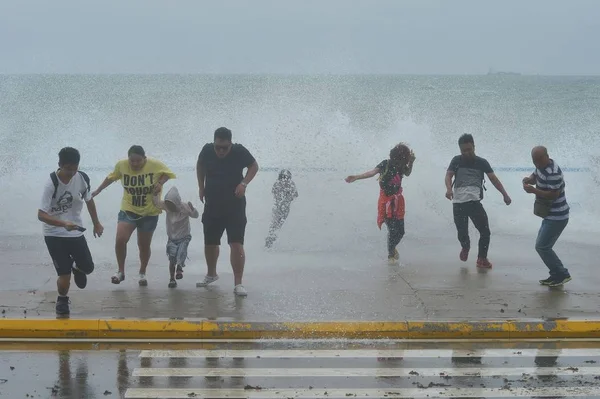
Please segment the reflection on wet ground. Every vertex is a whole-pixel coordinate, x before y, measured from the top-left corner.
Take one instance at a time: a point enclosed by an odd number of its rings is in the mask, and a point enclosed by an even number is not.
[[[113,343],[91,342],[67,343],[0,343],[0,396],[10,398],[102,398],[109,397],[132,398],[171,398],[208,397],[212,398],[369,397],[489,397],[600,397],[600,342],[580,341],[506,342],[432,342],[320,340],[275,340],[271,341],[170,343]]]

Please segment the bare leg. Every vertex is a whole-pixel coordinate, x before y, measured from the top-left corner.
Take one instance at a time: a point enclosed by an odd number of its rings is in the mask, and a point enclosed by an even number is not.
[[[171,261],[169,265],[170,279],[170,280],[174,280],[175,278],[176,263],[173,261]]]
[[[125,263],[127,252],[127,245],[132,234],[136,227],[134,224],[123,222],[119,222],[117,226],[117,230],[115,248],[119,271],[124,274]]]
[[[217,275],[216,268],[220,250],[218,245],[205,245],[205,257],[207,265],[207,276],[213,277]]]
[[[234,285],[236,286],[242,284],[243,273],[245,264],[245,254],[243,245],[239,243],[230,243],[231,250],[230,255],[230,259],[234,275]]]
[[[57,280],[57,286],[58,294],[61,296],[67,296],[69,291],[71,278],[71,274],[60,276],[59,276]]]
[[[140,274],[145,274],[151,255],[151,243],[154,231],[138,231],[138,242],[140,262]]]

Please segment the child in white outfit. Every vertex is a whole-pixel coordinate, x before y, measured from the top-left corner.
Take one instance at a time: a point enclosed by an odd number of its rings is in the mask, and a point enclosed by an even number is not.
[[[157,195],[153,197],[154,205],[166,212],[166,225],[168,240],[166,248],[167,255],[169,259],[170,281],[168,285],[170,289],[177,287],[176,279],[183,279],[183,270],[187,256],[188,245],[191,240],[191,230],[189,218],[198,218],[199,214],[198,210],[194,208],[191,202],[183,203],[177,188],[173,186],[166,194],[162,202]]]

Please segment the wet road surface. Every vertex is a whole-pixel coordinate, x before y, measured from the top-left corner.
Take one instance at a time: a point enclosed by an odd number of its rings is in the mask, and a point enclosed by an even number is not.
[[[205,265],[199,261],[188,266],[176,289],[168,289],[167,269],[161,264],[148,266],[148,287],[138,287],[135,263],[128,265],[128,278],[119,285],[110,284],[110,277],[114,272],[114,266],[99,263],[83,291],[72,285],[70,293],[72,319],[103,318],[168,318],[205,319],[225,321],[302,321],[365,320],[386,321],[413,320],[542,319],[562,318],[583,319],[598,317],[600,275],[596,271],[597,245],[571,244],[556,250],[568,260],[573,280],[563,287],[550,288],[539,285],[538,280],[547,277],[547,269],[541,262],[530,241],[495,237],[494,246],[506,249],[492,257],[493,270],[477,270],[472,259],[466,263],[460,262],[455,241],[448,243],[433,239],[423,242],[408,237],[402,245],[420,250],[402,254],[401,265],[387,265],[387,259],[361,252],[363,247],[351,247],[342,255],[329,255],[322,252],[295,253],[287,252],[257,253],[249,257],[243,282],[250,294],[243,299],[233,295],[233,277],[226,255],[218,267],[220,279],[206,288],[197,288],[196,283],[204,277]],[[0,240],[0,251],[3,255],[3,266],[12,271],[0,282],[0,318],[55,318],[56,274],[45,254],[39,247],[39,236],[18,251],[4,253],[2,249],[18,239]],[[136,256],[131,256],[131,262],[137,262]]]
[[[52,344],[26,343],[0,344],[0,397],[13,398],[217,398],[335,398],[361,397],[384,398],[487,397],[600,397],[600,342],[486,342],[328,341],[272,341],[233,343],[140,344],[136,343],[111,344],[103,343]]]

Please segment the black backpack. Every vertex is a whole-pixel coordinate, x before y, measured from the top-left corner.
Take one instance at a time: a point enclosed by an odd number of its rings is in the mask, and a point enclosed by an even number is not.
[[[84,172],[78,170],[78,172],[84,179],[87,185],[87,187],[81,194],[83,199],[87,191],[88,193],[91,189],[89,176]],[[53,194],[52,199],[55,199],[57,193],[57,189],[59,184],[58,178],[56,172],[51,172],[50,177],[52,181],[54,186],[54,190]]]

